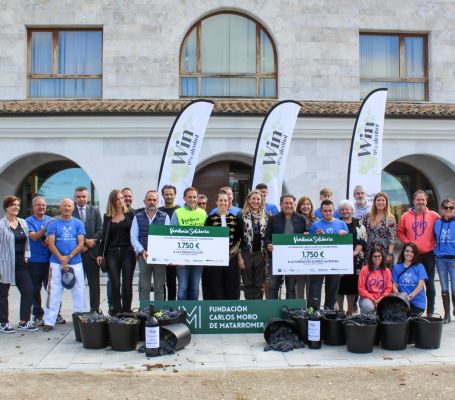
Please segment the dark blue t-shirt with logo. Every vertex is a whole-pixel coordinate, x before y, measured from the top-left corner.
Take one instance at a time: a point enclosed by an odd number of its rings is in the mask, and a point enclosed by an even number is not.
[[[77,247],[77,237],[80,235],[85,235],[85,229],[83,223],[78,219],[73,217],[69,220],[65,220],[58,218],[49,223],[47,234],[48,236],[55,235],[55,244],[59,252],[64,256],[69,255],[74,248]],[[77,264],[82,262],[80,252],[72,258],[68,263],[72,265]],[[59,263],[59,260],[52,254],[50,261],[54,263]]]

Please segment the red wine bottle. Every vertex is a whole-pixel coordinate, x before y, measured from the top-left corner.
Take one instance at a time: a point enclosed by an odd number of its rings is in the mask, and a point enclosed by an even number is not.
[[[156,357],[160,355],[160,330],[158,321],[154,315],[154,307],[152,304],[150,307],[150,314],[147,319],[145,326],[145,355],[148,357]]]

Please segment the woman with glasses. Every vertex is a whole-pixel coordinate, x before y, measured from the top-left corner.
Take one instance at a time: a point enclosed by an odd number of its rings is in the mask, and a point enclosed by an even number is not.
[[[9,305],[8,298],[11,284],[16,284],[21,296],[20,299],[20,321],[18,325],[18,329],[24,331],[36,331],[38,330],[30,320],[33,297],[33,285],[28,264],[28,258],[30,257],[29,236],[28,226],[25,220],[18,218],[20,207],[20,198],[10,195],[4,198],[3,205],[5,215],[0,221],[0,332],[5,333],[14,333],[15,331],[9,321]]]
[[[368,264],[363,267],[360,272],[358,282],[359,306],[362,313],[374,312],[378,304],[382,298],[391,294],[393,289],[392,284],[392,277],[391,270],[386,267],[384,257],[381,249],[376,247],[372,249],[369,255]]]
[[[393,254],[396,237],[397,225],[395,217],[391,214],[388,196],[385,192],[379,192],[374,197],[370,212],[364,215],[362,222],[366,229],[367,233],[367,244],[366,253],[369,255],[373,247],[379,247],[385,256],[385,262],[387,267],[391,268],[393,264]]]
[[[393,268],[392,274],[393,290],[394,293],[405,293],[410,303],[411,312],[411,316],[417,316],[421,314],[425,311],[426,305],[425,282],[428,278],[425,268],[419,261],[419,253],[417,247],[414,243],[410,242],[403,247],[397,263]]]
[[[446,198],[441,203],[442,218],[436,221],[434,225],[434,233],[436,241],[436,245],[434,251],[436,259],[436,265],[440,279],[442,300],[444,309],[444,323],[448,323],[451,321],[450,310],[449,285],[449,277],[453,304],[455,305],[455,219],[454,214],[455,204],[454,200],[450,198]],[[455,307],[452,315],[455,315]]]

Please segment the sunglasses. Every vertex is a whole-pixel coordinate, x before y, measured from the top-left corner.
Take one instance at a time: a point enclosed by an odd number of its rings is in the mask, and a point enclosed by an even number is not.
[[[447,210],[454,210],[455,208],[454,206],[445,206],[443,207],[442,208],[442,209]]]

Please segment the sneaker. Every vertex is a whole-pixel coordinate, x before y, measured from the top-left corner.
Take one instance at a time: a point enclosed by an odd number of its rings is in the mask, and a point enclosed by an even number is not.
[[[51,332],[49,331],[53,330],[53,326],[49,325],[44,325],[43,327],[43,331],[46,332]]]
[[[66,321],[59,312],[56,322],[56,324],[66,324]]]
[[[20,322],[18,325],[18,330],[27,331],[38,331],[38,329],[36,326],[35,327],[31,321],[27,321],[23,322]]]
[[[15,331],[15,329],[11,326],[9,322],[5,322],[7,323],[0,323],[0,332],[7,333],[14,333]]]
[[[35,326],[42,326],[44,325],[44,321],[42,317],[34,317],[33,321]]]

